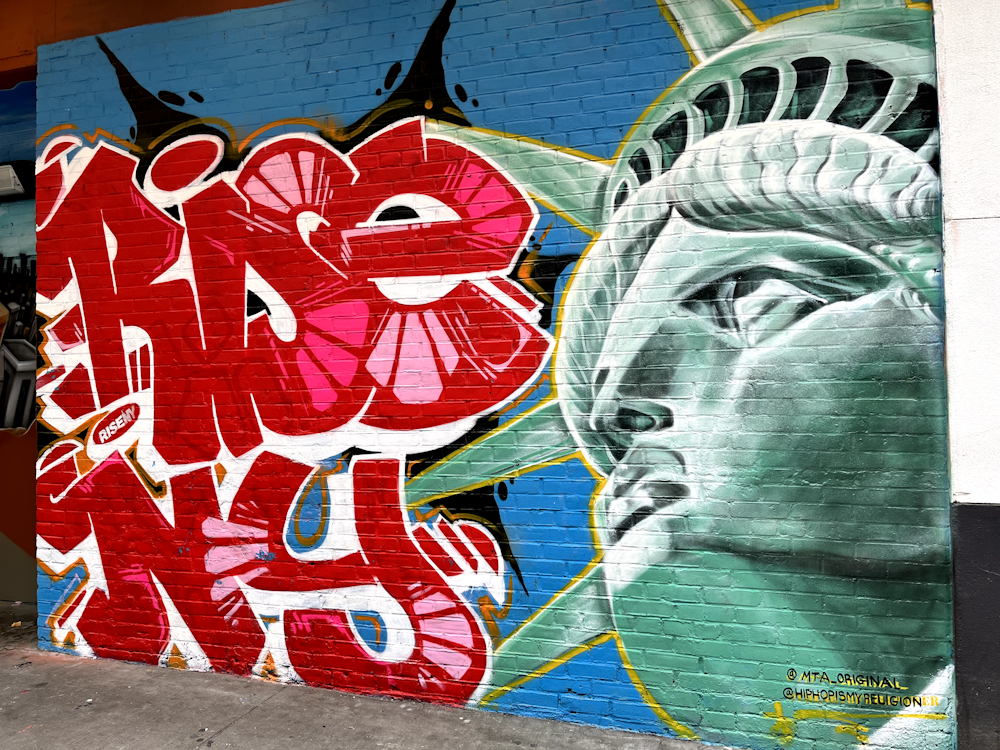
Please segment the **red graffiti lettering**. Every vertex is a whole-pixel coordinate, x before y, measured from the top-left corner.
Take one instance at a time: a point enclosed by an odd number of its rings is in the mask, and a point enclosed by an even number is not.
[[[212,165],[204,150],[218,151],[211,136],[195,136],[180,143],[196,154],[174,147],[153,163],[154,196],[192,181],[198,189],[183,201],[183,224],[160,210],[134,181],[137,159],[106,144],[87,154],[81,173],[69,185],[67,144],[60,139],[44,157],[50,161],[38,178],[58,196],[38,235],[39,262],[51,269],[38,291],[53,300],[75,280],[80,301],[51,326],[51,338],[68,352],[82,338],[90,345],[88,369],[102,408],[151,385],[142,368],[143,348],[127,352],[125,327],[139,328],[150,337],[156,382],[154,446],[171,465],[216,459],[221,446],[210,430],[193,439],[187,425],[215,423],[228,451],[237,457],[262,444],[264,429],[285,437],[329,433],[352,421],[393,432],[433,428],[485,412],[503,402],[535,375],[549,351],[549,341],[531,321],[534,303],[504,276],[534,223],[533,207],[502,173],[465,147],[425,136],[418,120],[388,129],[344,157],[316,137],[283,136],[254,150],[232,180],[197,184]],[[78,384],[72,389],[56,388],[48,398],[72,418],[94,409],[87,391]]]
[[[267,592],[308,591],[380,586],[400,605],[405,615],[406,656],[388,661],[366,648],[350,628],[348,610],[288,609],[283,616],[289,659],[301,677],[312,684],[463,702],[476,690],[486,670],[486,637],[469,604],[455,592],[441,568],[421,549],[407,516],[401,490],[400,464],[397,460],[357,461],[352,470],[360,550],[336,560],[309,562],[292,558],[282,540],[285,515],[290,502],[289,487],[297,488],[313,469],[266,452],[260,456],[242,485],[228,522],[220,519],[208,470],[197,470],[171,480],[174,526],[168,524],[133,469],[117,454],[79,480],[74,465],[75,451],[61,447],[39,476],[38,535],[63,554],[81,543],[93,528],[101,553],[106,590],[95,590],[77,627],[98,656],[158,663],[168,643],[168,614],[155,582],[162,585],[214,668],[248,675],[261,656],[265,629],[249,606],[244,589]],[[470,569],[470,562],[480,561],[478,573],[498,574],[499,559],[491,539],[476,525],[442,523],[459,557],[447,559],[453,576]]]
[[[39,460],[38,535],[54,566],[63,569],[71,552],[91,559],[86,594],[56,619],[98,655],[157,663],[186,627],[207,667],[244,675],[275,671],[314,684],[464,703],[478,690],[487,673],[490,643],[479,617],[462,593],[484,588],[502,602],[504,565],[496,542],[485,529],[470,521],[413,523],[403,500],[400,468],[404,454],[443,446],[468,429],[472,420],[512,400],[542,369],[552,342],[535,323],[537,303],[508,276],[537,219],[531,202],[499,168],[465,146],[427,135],[420,119],[388,127],[345,155],[314,135],[279,136],[253,149],[231,173],[217,172],[225,151],[221,140],[208,134],[185,137],[160,151],[142,174],[138,158],[102,141],[90,149],[74,137],[57,137],[46,146],[37,177],[38,255],[47,272],[38,285],[48,311],[39,388],[45,422],[66,437]],[[327,482],[340,486],[339,521],[300,550],[289,543],[293,511],[319,485],[327,526],[333,502]],[[341,476],[321,468],[322,461],[355,445],[390,457],[356,459]]]

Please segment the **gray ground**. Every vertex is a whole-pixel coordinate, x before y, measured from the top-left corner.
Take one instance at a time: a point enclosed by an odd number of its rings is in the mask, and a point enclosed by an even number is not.
[[[227,675],[186,672],[106,660],[91,660],[36,650],[35,605],[0,602],[0,746],[5,750],[161,750],[236,747],[247,750],[306,748],[313,750],[367,750],[375,748],[415,750],[501,750],[533,748],[551,750],[697,750],[706,746],[694,743],[494,713],[359,696],[334,691],[248,680]]]

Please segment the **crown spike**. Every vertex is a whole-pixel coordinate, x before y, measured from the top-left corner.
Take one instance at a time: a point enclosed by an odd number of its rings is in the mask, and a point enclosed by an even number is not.
[[[731,0],[658,0],[662,13],[674,28],[695,64],[700,63],[717,52],[734,43],[756,29],[755,20],[744,9],[742,2]]]

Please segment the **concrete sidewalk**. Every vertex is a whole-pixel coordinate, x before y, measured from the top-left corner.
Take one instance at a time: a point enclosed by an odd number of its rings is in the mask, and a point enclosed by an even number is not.
[[[309,750],[369,750],[373,748],[408,750],[507,750],[531,748],[547,750],[700,750],[701,744],[503,714],[368,697],[293,685],[283,685],[219,674],[193,673],[106,660],[93,660],[37,651],[34,605],[0,602],[0,746],[6,750],[194,750],[198,748],[288,749],[300,746]]]

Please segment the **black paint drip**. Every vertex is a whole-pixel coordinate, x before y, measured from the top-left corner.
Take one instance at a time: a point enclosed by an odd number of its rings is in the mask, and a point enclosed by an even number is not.
[[[98,37],[97,42],[116,72],[120,89],[131,109],[136,121],[136,131],[133,142],[142,148],[148,150],[152,142],[165,133],[192,120],[194,116],[178,111],[168,106],[141,85],[102,40]]]
[[[445,509],[453,518],[470,518],[486,526],[498,542],[502,558],[507,562],[525,593],[529,592],[517,559],[514,554],[509,536],[504,527],[498,502],[494,493],[494,485],[485,487],[451,496],[447,498],[431,501],[430,507]],[[501,492],[500,487],[506,492],[506,484],[501,481],[496,492]]]

